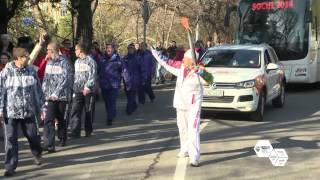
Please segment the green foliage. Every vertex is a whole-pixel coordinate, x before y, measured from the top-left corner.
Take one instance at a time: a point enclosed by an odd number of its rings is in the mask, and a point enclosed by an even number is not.
[[[10,21],[8,27],[8,33],[17,38],[23,36],[29,36],[34,40],[38,39],[38,28],[39,30],[38,24],[37,24],[35,19],[34,19],[32,24],[28,25],[24,25],[23,20],[26,18],[33,18],[32,15],[31,10],[27,7],[23,7],[19,9],[18,10],[15,15]],[[44,14],[44,18],[49,29],[49,34],[54,34],[57,30],[56,26],[54,24],[53,18],[49,16]]]
[[[72,37],[72,21],[71,16],[63,16],[65,17],[61,18],[57,24],[58,34],[59,37],[67,38],[71,39]]]
[[[12,37],[30,36],[33,38],[36,36],[37,32],[37,27],[33,25],[25,26],[23,23],[23,19],[26,18],[31,18],[32,16],[31,12],[24,9],[25,10],[20,9],[10,21],[8,27],[8,33],[12,35]]]
[[[12,35],[12,37],[30,36],[34,40],[38,39],[39,31],[39,27],[36,20],[34,19],[32,24],[28,25],[23,24],[23,20],[26,18],[33,18],[32,15],[31,8],[25,5],[17,10],[15,16],[10,20],[8,28],[8,33]],[[48,14],[48,13],[47,9],[42,9],[42,15],[43,15],[46,22],[45,22],[48,27],[48,32],[54,40],[62,41],[60,40],[63,38],[72,38],[72,28],[71,15],[67,14],[67,15],[62,17],[55,21],[53,15]],[[60,0],[50,0],[50,2],[60,2]],[[53,9],[57,7],[53,6],[52,6]],[[56,12],[59,12],[58,8]]]

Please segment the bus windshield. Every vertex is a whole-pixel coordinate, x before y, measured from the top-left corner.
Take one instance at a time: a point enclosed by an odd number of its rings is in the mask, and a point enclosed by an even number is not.
[[[308,23],[305,22],[305,17],[306,13],[309,8],[309,1],[305,0],[242,0],[239,4],[239,25],[237,33],[237,43],[243,44],[248,43],[255,44],[266,43],[272,46],[275,50],[278,56],[279,60],[284,61],[301,59],[306,57],[308,52],[308,42],[309,32]]]

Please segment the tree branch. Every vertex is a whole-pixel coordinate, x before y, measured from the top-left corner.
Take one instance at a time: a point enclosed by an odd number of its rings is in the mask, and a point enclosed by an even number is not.
[[[99,0],[92,0],[91,4],[91,8],[92,16],[93,16],[97,8]]]

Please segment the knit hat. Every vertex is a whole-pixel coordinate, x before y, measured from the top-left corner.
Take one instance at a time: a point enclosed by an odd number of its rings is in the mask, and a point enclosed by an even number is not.
[[[187,50],[184,54],[184,58],[191,58],[192,59],[193,58],[192,55],[191,49]],[[199,53],[195,52],[196,57],[196,61],[197,61],[199,57]]]

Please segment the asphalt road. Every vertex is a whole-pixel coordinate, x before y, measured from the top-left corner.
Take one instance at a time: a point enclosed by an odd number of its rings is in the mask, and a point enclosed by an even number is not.
[[[172,108],[173,88],[164,88],[156,91],[156,99],[154,103],[148,102],[144,105],[140,105],[135,113],[129,117],[125,113],[125,99],[123,95],[120,96],[118,106],[118,115],[113,126],[105,126],[105,114],[103,105],[101,101],[97,102],[96,111],[95,130],[93,136],[87,138],[73,139],[69,140],[66,147],[57,147],[58,152],[53,154],[44,154],[43,165],[38,167],[33,164],[33,160],[26,139],[20,137],[20,159],[16,175],[13,179],[122,179],[126,180],[137,179],[182,179],[208,180],[235,179],[319,179],[320,175],[320,122],[320,91],[313,87],[291,88],[287,94],[285,108],[277,109],[267,105],[264,122],[252,122],[246,115],[238,114],[228,114],[206,113],[201,125],[201,166],[197,168],[189,167],[188,158],[179,159],[176,157],[179,146],[179,141],[174,109]],[[285,148],[289,158],[285,166],[281,167],[274,167],[268,158],[258,158],[253,149],[257,141],[268,138],[274,148]],[[3,164],[3,143],[0,142],[0,163]]]

